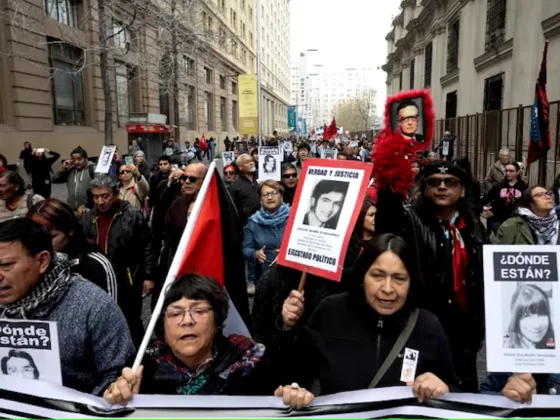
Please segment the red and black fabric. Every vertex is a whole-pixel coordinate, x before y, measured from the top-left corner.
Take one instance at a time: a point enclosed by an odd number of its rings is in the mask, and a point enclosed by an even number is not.
[[[551,142],[549,124],[549,104],[546,91],[547,75],[547,54],[549,41],[546,41],[539,74],[536,85],[535,97],[531,112],[531,122],[527,164],[530,165],[548,152],[551,147]]]

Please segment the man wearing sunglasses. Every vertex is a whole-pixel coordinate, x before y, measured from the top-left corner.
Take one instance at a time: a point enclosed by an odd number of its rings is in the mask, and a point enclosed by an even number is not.
[[[419,123],[420,111],[418,106],[413,100],[405,100],[399,104],[396,111],[397,115],[397,124],[399,129],[404,136],[411,139],[422,142],[423,140],[423,136],[416,133],[419,127]]]
[[[419,301],[421,306],[435,314],[443,325],[452,353],[455,370],[464,392],[476,392],[478,388],[476,364],[477,353],[484,337],[484,311],[482,247],[486,239],[479,219],[472,214],[464,192],[471,182],[470,176],[452,162],[432,162],[424,167],[420,196],[412,207],[404,206],[404,198],[390,189],[390,185],[379,187],[376,220],[376,233],[392,233],[403,237],[416,250],[420,276],[423,280],[425,293]]]
[[[292,163],[286,163],[282,165],[282,178],[281,183],[284,188],[283,201],[289,205],[292,206],[293,201],[298,182],[298,178],[297,169]]]

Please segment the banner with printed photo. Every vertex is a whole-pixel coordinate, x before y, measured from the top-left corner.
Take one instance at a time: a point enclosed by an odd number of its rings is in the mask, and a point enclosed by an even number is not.
[[[108,173],[113,159],[113,156],[116,150],[116,146],[103,146],[101,150],[95,171],[95,173]]]
[[[371,165],[359,162],[318,159],[307,159],[301,171],[293,206],[297,210],[291,212],[280,249],[278,263],[302,271],[317,275],[335,281],[340,281],[345,254],[352,231],[362,205],[371,171]]]
[[[222,155],[223,166],[225,167],[233,163],[234,159],[234,153],[233,151],[229,151],[227,152],[223,152]]]
[[[281,149],[279,146],[262,146],[258,148],[259,157],[258,164],[258,173],[259,177],[258,181],[261,182],[267,180],[281,181],[281,166],[282,162]]]
[[[336,160],[338,152],[336,148],[321,148],[321,158],[323,159],[327,159]]]
[[[2,375],[8,375],[26,379],[33,379],[61,385],[62,381],[57,326],[55,322],[24,320],[26,321],[0,319],[0,363]]]
[[[258,133],[259,118],[258,111],[257,76],[252,74],[244,74],[238,76],[238,105],[239,133],[243,135],[257,135]]]
[[[560,293],[558,273],[559,246],[509,245],[486,245],[484,249],[484,277],[486,324],[487,371],[494,372],[560,373],[560,347],[556,343],[556,329],[560,324]]]

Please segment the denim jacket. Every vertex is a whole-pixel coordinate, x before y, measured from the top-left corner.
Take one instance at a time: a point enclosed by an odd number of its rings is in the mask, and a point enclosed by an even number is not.
[[[242,249],[245,257],[249,262],[256,262],[256,252],[264,246],[265,250],[266,259],[265,263],[256,265],[256,279],[258,280],[263,273],[267,271],[270,265],[279,254],[275,251],[280,248],[287,221],[277,227],[262,225],[257,223],[250,219],[245,227],[243,245]]]

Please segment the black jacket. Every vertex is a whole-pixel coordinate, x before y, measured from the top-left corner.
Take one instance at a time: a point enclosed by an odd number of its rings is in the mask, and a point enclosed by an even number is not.
[[[491,210],[493,214],[493,219],[502,222],[513,216],[517,207],[516,203],[527,188],[527,184],[519,179],[512,187],[507,180],[505,180],[493,186],[487,194],[482,198],[482,205],[485,206],[489,204],[492,206]]]
[[[293,205],[294,195],[295,197],[296,188],[289,188],[284,185],[284,188],[283,201],[287,204],[291,206]]]
[[[308,326],[297,332],[295,340],[290,347],[289,361],[292,366],[291,377],[302,386],[308,387],[314,379],[319,379],[322,395],[366,389],[390,352],[400,333],[407,323],[409,312],[404,309],[389,317],[381,317],[367,304],[357,300],[347,293],[327,297],[322,301],[309,320]],[[427,372],[431,372],[448,385],[453,387],[456,383],[450,350],[442,326],[434,315],[421,309],[416,325],[402,351],[378,384],[377,388],[405,385],[400,380],[403,361],[404,348],[408,348],[419,351],[417,366],[415,377]]]
[[[119,286],[118,283],[115,272],[111,263],[104,255],[99,252],[92,251],[86,253],[79,258],[79,263],[72,267],[72,272],[79,274],[86,279],[97,285],[105,291],[114,299],[118,302],[118,290],[123,288],[123,286]]]
[[[258,186],[256,172],[253,177],[253,181],[248,180],[242,173],[235,182],[230,186],[229,193],[237,209],[244,226],[246,224],[250,216],[260,209],[260,198],[258,192]]]
[[[479,343],[484,337],[484,303],[482,249],[485,238],[479,219],[467,214],[466,227],[459,229],[468,253],[468,266],[465,281],[467,297],[468,312],[464,311],[456,300],[453,284],[453,273],[451,269],[451,257],[442,253],[443,231],[433,209],[419,203],[413,207],[404,206],[402,196],[387,190],[379,190],[378,195],[376,221],[376,234],[391,233],[403,237],[410,246],[416,250],[421,275],[426,293],[419,301],[423,307],[438,317],[452,345],[458,341],[468,343]]]

